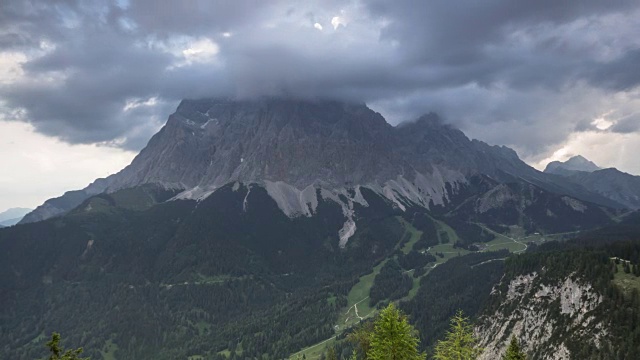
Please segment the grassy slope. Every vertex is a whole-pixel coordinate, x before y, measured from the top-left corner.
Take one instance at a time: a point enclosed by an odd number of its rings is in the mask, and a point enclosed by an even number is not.
[[[361,319],[365,319],[375,314],[375,309],[370,306],[368,301],[369,293],[375,278],[379,273],[381,269],[389,259],[386,259],[374,267],[371,273],[361,276],[358,282],[352,287],[347,296],[347,305],[338,320],[336,326],[336,330],[340,333],[352,326],[358,324]],[[318,359],[328,346],[332,345],[335,341],[335,337],[327,340],[302,350],[290,356],[291,360],[300,358],[304,355],[306,359]],[[407,255],[410,252],[413,246],[419,239],[422,233],[416,229],[401,217],[396,217],[406,229],[401,239],[409,232],[411,236],[407,242],[400,250]],[[402,245],[398,243],[398,246]]]
[[[338,320],[337,331],[340,333],[352,326],[358,324],[361,318],[365,319],[376,314],[376,309],[371,307],[368,302],[369,292],[376,276],[384,264],[390,259],[386,259],[374,267],[372,272],[361,277],[358,283],[352,287],[347,297],[348,303],[345,310]],[[302,358],[303,354],[308,359],[318,359],[325,350],[335,342],[335,336],[325,341],[302,350],[299,352],[291,355],[290,359],[295,359]],[[400,249],[404,254],[408,254],[412,250],[415,243],[420,239],[422,232],[417,229],[401,217],[396,217],[405,228],[405,232],[402,237],[408,232],[412,235],[405,244],[397,244],[402,247]],[[437,228],[448,232],[451,239],[457,239],[455,231],[442,222]],[[406,299],[413,297],[418,289],[421,277],[413,278],[413,287]],[[454,256],[453,253],[438,261],[443,262]],[[450,249],[452,244],[445,244],[445,248]],[[469,253],[465,250],[462,250],[463,253]],[[357,317],[355,310],[357,306]],[[411,275],[412,271],[408,273]]]
[[[640,290],[640,277],[636,277],[632,272],[628,274],[624,272],[623,264],[622,262],[617,265],[618,271],[614,276],[613,282],[621,288],[625,293],[629,293],[634,289]]]
[[[347,309],[339,320],[338,329],[339,333],[358,323],[359,318],[355,316],[355,305],[357,304],[359,316],[363,318],[369,317],[375,314],[375,309],[371,308],[366,300],[376,275],[377,275],[387,259],[376,266],[371,273],[361,277],[359,282],[349,291]],[[496,235],[495,239],[487,243],[481,251],[493,251],[505,249],[515,253],[524,251],[529,243],[542,243],[553,240],[562,240],[574,236],[578,232],[551,234],[537,234],[525,236],[516,229],[509,235],[501,234],[490,229],[482,224],[477,224]],[[453,247],[453,243],[457,241],[458,237],[454,229],[444,222],[432,218],[436,224],[437,231],[440,244],[432,247],[428,251],[435,256],[436,252],[445,255],[442,257],[436,256],[436,263],[428,266],[432,269],[454,257],[472,253],[467,250]],[[301,358],[304,354],[307,359],[318,359],[328,346],[332,345],[335,341],[335,337],[302,350],[292,355],[291,359]],[[419,239],[422,233],[402,218],[397,218],[405,227],[406,231],[411,233],[411,237],[407,243],[402,246],[401,251],[406,254],[410,252],[413,246]],[[640,279],[630,274],[625,274],[620,267],[617,277],[629,287],[637,287],[640,291]],[[419,287],[420,279],[425,275],[413,279],[413,287],[408,296],[401,300],[411,299],[415,295]],[[447,234],[449,242],[443,244],[441,236],[442,232]]]
[[[118,345],[109,340],[110,341],[107,341],[104,347],[101,351],[104,360],[115,360],[114,354],[117,349],[118,351]]]
[[[411,236],[408,242],[402,246],[401,250],[405,255],[410,253],[414,246],[416,242],[421,238],[422,232],[418,230],[412,225],[402,218],[398,216],[397,218],[405,228],[405,235],[407,232],[411,234]]]

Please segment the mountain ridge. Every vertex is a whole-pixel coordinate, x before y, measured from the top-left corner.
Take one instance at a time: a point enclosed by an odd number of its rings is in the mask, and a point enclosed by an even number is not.
[[[623,172],[615,168],[600,168],[591,162],[580,156],[578,160],[566,166],[570,161],[579,157],[574,157],[564,163],[556,162],[550,163],[544,171],[545,173],[552,174],[559,176],[590,191],[601,195],[625,206],[630,209],[640,209],[640,176],[637,176]]]
[[[65,213],[91,195],[147,184],[152,184],[184,191],[180,198],[202,198],[229,182],[264,183],[276,198],[286,192],[288,198],[302,198],[305,189],[320,188],[334,192],[334,196],[345,192],[347,187],[366,186],[383,194],[402,208],[401,197],[426,208],[447,203],[455,191],[473,175],[484,174],[502,182],[523,179],[547,190],[612,207],[622,207],[617,203],[556,176],[539,172],[520,160],[515,151],[506,147],[492,146],[477,140],[471,140],[461,131],[445,123],[435,114],[431,113],[394,127],[387,123],[382,116],[364,105],[325,100],[310,101],[269,98],[257,100],[207,99],[182,101],[165,125],[127,167],[115,174],[95,182],[87,188],[47,202],[25,218],[22,223],[32,222]],[[308,214],[304,204],[294,205],[296,210],[287,215]]]

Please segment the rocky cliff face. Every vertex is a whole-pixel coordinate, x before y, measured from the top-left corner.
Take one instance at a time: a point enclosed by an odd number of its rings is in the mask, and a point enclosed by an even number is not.
[[[500,299],[500,304],[494,313],[485,315],[480,318],[476,330],[481,345],[485,350],[480,359],[485,360],[500,358],[508,346],[511,336],[515,336],[529,356],[534,359],[565,360],[576,358],[572,355],[571,346],[577,344],[591,343],[600,348],[608,338],[610,324],[596,316],[603,302],[603,297],[587,282],[574,275],[568,276],[548,284],[539,273],[534,272],[526,275],[521,275],[509,280],[503,279],[502,284],[494,288],[491,296],[495,299]]]
[[[364,106],[330,102],[315,103],[279,100],[257,101],[185,101],[169,119],[167,124],[132,163],[111,181],[109,188],[114,189],[145,183],[156,182],[185,188],[202,187],[218,187],[232,181],[252,182],[259,181],[284,181],[300,190],[319,180],[331,187],[341,187],[345,184],[361,184],[390,179],[401,173],[405,165],[394,156],[390,127],[381,116]]]
[[[364,105],[329,101],[307,101],[282,99],[240,100],[209,99],[183,101],[161,130],[125,169],[83,190],[49,201],[22,222],[36,221],[66,212],[97,191],[111,192],[145,184],[156,184],[168,189],[182,190],[181,198],[204,198],[220,187],[231,182],[256,183],[263,186],[289,216],[307,215],[315,193],[320,189],[330,192],[336,200],[358,186],[366,187],[384,196],[402,209],[411,204],[428,208],[432,205],[446,205],[452,196],[474,175],[483,174],[500,182],[524,179],[546,189],[598,202],[585,189],[554,183],[549,175],[538,172],[521,161],[513,150],[470,140],[460,131],[442,123],[435,114],[425,115],[414,122],[392,128],[382,116]],[[348,209],[348,202],[340,201]]]

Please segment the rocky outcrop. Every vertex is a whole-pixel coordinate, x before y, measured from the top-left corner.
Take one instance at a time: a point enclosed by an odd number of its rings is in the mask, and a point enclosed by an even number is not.
[[[518,339],[522,347],[532,359],[564,360],[573,359],[569,344],[592,343],[597,347],[601,346],[607,339],[610,333],[608,323],[598,317],[597,313],[603,302],[603,296],[595,291],[591,284],[578,278],[574,274],[548,284],[540,274],[534,272],[529,274],[521,275],[509,280],[503,279],[502,283],[494,288],[491,295],[494,301],[499,301],[499,305],[493,313],[481,316],[475,329],[481,346],[485,349],[480,359],[485,360],[499,359],[506,349],[512,336]]]

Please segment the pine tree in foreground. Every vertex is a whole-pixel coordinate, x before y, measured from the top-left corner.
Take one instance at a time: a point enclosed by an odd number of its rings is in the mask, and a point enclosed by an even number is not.
[[[439,360],[473,360],[477,359],[483,350],[476,345],[477,341],[473,334],[473,329],[468,319],[464,315],[462,311],[458,311],[455,316],[451,319],[451,325],[450,329],[447,333],[445,339],[438,341],[436,345],[434,359]]]
[[[505,354],[502,358],[502,360],[526,360],[526,355],[522,351],[518,342],[514,335],[512,336],[510,344]]]
[[[382,310],[375,322],[373,331],[370,341],[370,347],[366,354],[368,360],[424,360],[426,355],[419,353],[418,348],[419,341],[415,329],[408,322],[406,316],[391,303],[386,308]]]
[[[48,360],[89,360],[89,358],[81,358],[80,355],[84,349],[80,348],[73,350],[64,350],[61,346],[61,337],[59,333],[53,332],[52,337],[50,341],[45,344],[52,354]]]
[[[347,340],[353,344],[356,348],[354,350],[355,356],[355,360],[361,359],[366,359],[366,355],[370,348],[371,340],[371,336],[374,330],[374,321],[367,321],[365,322],[361,322],[359,326],[351,333],[347,336]]]

